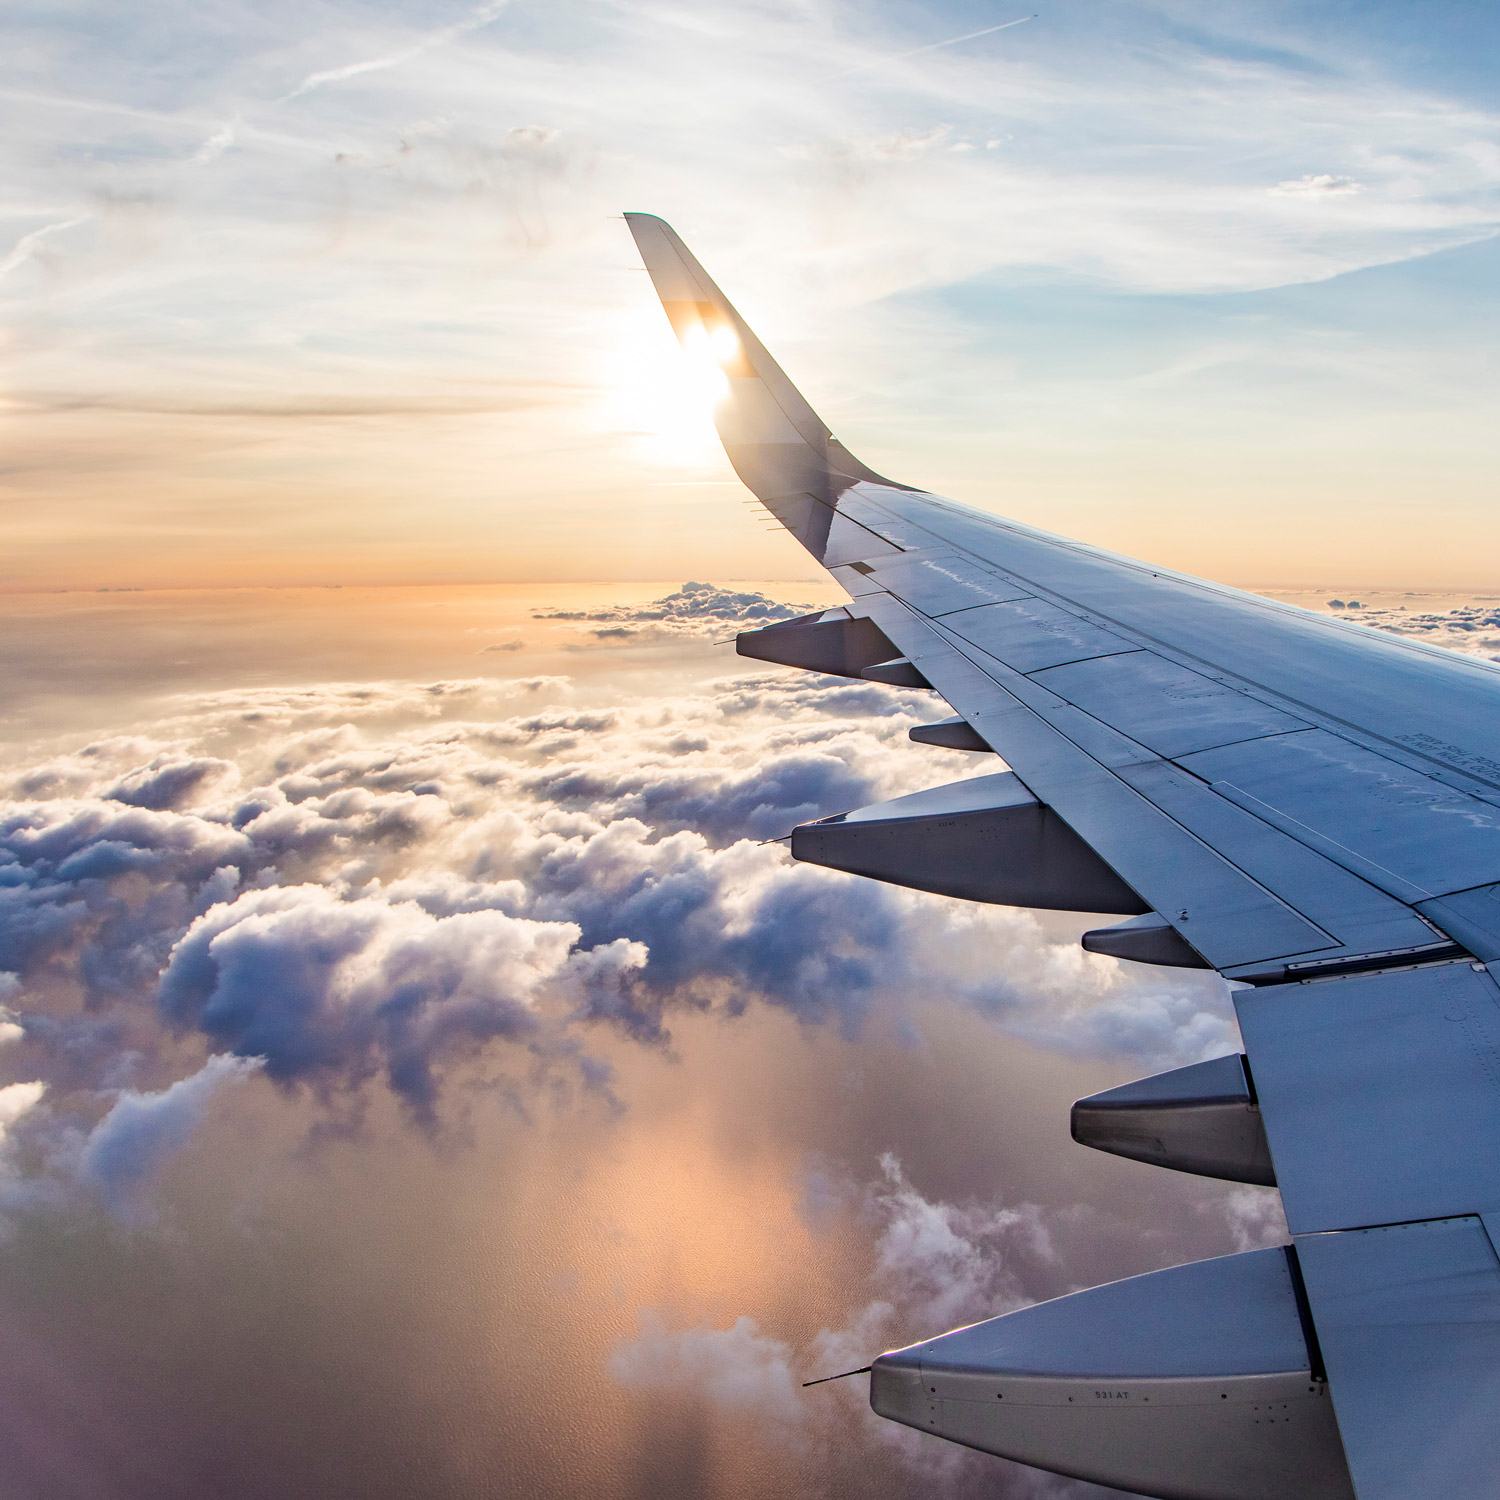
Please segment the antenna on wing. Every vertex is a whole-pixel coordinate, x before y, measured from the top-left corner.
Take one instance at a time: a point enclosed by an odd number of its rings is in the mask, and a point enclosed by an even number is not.
[[[871,1366],[866,1366],[858,1369],[840,1373],[836,1375],[825,1377],[802,1383],[802,1388],[806,1388],[820,1384],[844,1379],[850,1376],[873,1371]]]

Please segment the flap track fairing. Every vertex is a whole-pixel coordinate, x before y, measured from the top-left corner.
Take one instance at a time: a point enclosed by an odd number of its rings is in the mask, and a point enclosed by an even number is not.
[[[797,827],[791,836],[793,858],[903,886],[986,903],[1056,910],[1141,914],[1147,909],[1137,894],[1051,809],[1040,803],[1013,773],[1004,772],[957,782]]]
[[[930,724],[914,726],[908,731],[909,739],[917,743],[964,751],[994,753],[992,748],[969,722],[960,716],[955,716]]]
[[[1180,1266],[1062,1297],[878,1357],[872,1365],[870,1400],[877,1414],[980,1450],[1103,1485],[1171,1500],[1353,1500],[1354,1495],[1326,1383],[1313,1373],[1317,1360],[1308,1346],[1290,1251],[1276,1247]]]
[[[1154,911],[1111,927],[1091,930],[1083,934],[1080,941],[1085,950],[1128,960],[1162,966],[1201,969],[1211,967],[1166,919]]]
[[[1150,1164],[1199,1175],[1266,1186],[1277,1184],[1260,1111],[1251,1087],[1243,1055],[1234,1054],[1159,1074],[1079,1100],[1073,1105],[1071,1121],[1073,1140],[1089,1147]]]
[[[858,680],[866,668],[899,657],[901,652],[869,617],[851,616],[848,610],[840,607],[736,635],[737,654],[749,658]]]

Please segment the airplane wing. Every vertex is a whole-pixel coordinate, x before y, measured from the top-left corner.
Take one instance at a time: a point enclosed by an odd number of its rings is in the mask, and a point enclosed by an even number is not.
[[[668,225],[636,213],[626,218],[678,337],[713,351],[726,379],[715,422],[744,483],[849,594],[848,606],[740,636],[741,654],[796,667],[933,689],[955,712],[912,738],[1000,756],[1007,768],[797,828],[793,857],[967,899],[1123,917],[1084,935],[1085,948],[1140,962],[1215,969],[1231,982],[1246,1053],[1134,1083],[1075,1105],[1073,1132],[1083,1143],[1180,1170],[1279,1186],[1294,1245],[1133,1278],[958,1331],[876,1360],[870,1398],[881,1414],[989,1452],[1147,1494],[1220,1500],[1356,1495],[1362,1500],[1449,1500],[1500,1492],[1500,844],[1500,668],[1044,533],[878,476],[838,443]]]

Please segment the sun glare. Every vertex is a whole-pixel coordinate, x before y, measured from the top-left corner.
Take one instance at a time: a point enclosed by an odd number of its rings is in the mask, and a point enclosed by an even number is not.
[[[602,354],[608,423],[617,430],[623,428],[638,438],[649,460],[682,468],[721,464],[723,452],[713,424],[714,407],[728,392],[728,383],[720,363],[721,334],[727,334],[737,356],[739,343],[729,328],[692,330],[685,346],[680,346],[658,310],[653,308],[620,319],[617,336]]]

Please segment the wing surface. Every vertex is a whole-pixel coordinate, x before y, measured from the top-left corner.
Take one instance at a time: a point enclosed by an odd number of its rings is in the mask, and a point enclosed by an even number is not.
[[[729,457],[746,485],[849,593],[848,615],[867,620],[1010,768],[1036,804],[1068,825],[1200,963],[1244,984],[1236,1003],[1288,1221],[1304,1252],[1306,1286],[1360,1500],[1492,1494],[1500,1467],[1500,1269],[1489,1235],[1500,1232],[1500,989],[1485,966],[1500,959],[1500,668],[1080,544],[879,477],[837,442],[668,226],[647,214],[626,216],[674,329],[715,349],[729,387],[715,417]],[[1397,1387],[1410,1380],[1427,1393],[1390,1414]]]

